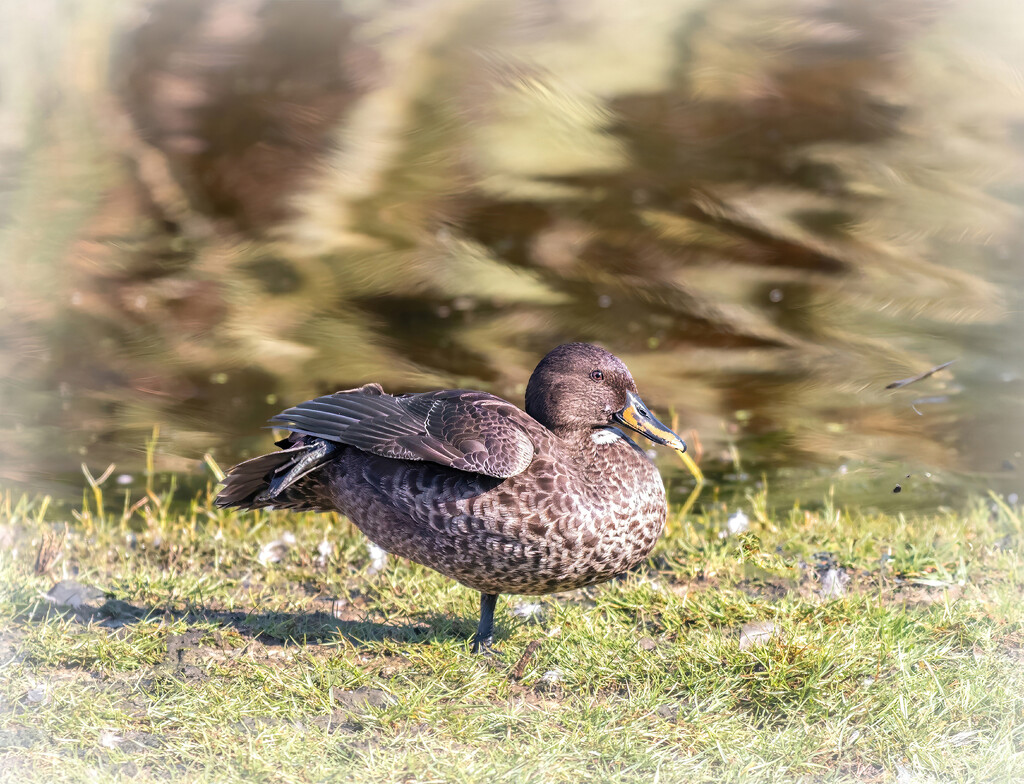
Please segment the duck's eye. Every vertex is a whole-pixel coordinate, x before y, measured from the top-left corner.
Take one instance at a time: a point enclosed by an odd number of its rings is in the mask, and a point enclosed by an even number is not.
[[[600,382],[604,380],[604,373],[600,370],[593,370],[590,374],[591,379],[596,382]]]

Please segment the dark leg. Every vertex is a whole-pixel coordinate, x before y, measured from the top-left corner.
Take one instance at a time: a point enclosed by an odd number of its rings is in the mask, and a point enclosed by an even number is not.
[[[480,620],[476,634],[474,638],[472,652],[490,655],[493,642],[493,628],[494,614],[498,594],[489,594],[481,593],[480,612]]]

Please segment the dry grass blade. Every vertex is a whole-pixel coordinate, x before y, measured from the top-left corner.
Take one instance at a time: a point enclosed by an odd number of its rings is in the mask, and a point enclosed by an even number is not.
[[[524,676],[527,665],[541,645],[541,642],[537,640],[532,640],[526,647],[522,655],[513,668],[510,674],[511,679],[517,681],[521,680]]]
[[[33,570],[36,575],[43,576],[49,574],[60,559],[63,553],[64,545],[68,532],[68,527],[66,523],[61,531],[48,531],[43,533],[37,552]]]

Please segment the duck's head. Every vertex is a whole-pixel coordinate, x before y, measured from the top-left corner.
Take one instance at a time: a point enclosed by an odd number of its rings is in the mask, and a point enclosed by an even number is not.
[[[572,343],[559,346],[547,354],[534,371],[526,389],[526,412],[554,432],[565,435],[607,426],[623,426],[644,436],[657,443],[669,446],[681,452],[687,447],[681,438],[653,417],[639,396],[633,378],[624,363],[611,353],[595,345],[584,343]]]

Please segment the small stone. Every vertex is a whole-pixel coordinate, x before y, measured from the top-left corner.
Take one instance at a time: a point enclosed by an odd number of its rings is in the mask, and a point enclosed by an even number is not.
[[[846,595],[846,586],[850,582],[850,578],[846,571],[840,567],[830,567],[821,578],[821,587],[819,591],[819,595],[821,599],[826,601],[841,598]]]
[[[332,690],[333,703],[340,707],[354,711],[360,711],[369,708],[384,708],[398,703],[396,698],[382,690],[368,687],[360,687],[350,690]]]
[[[734,513],[727,521],[727,526],[728,534],[734,536],[748,531],[750,521],[747,515],[741,510]]]
[[[781,630],[778,624],[770,621],[756,621],[745,624],[741,629],[739,644],[740,650],[748,650],[765,644],[771,639],[779,634]]]
[[[384,570],[387,565],[388,555],[387,551],[375,544],[371,542],[368,545],[368,551],[370,558],[370,563],[367,569],[367,574],[371,576],[378,574]]]
[[[105,748],[115,748],[124,742],[124,737],[110,730],[106,730],[101,733],[99,740],[100,745]]]
[[[258,556],[258,560],[260,564],[266,566],[273,563],[278,563],[282,561],[296,541],[294,534],[290,532],[284,532],[279,539],[268,543],[262,547]]]
[[[89,609],[94,605],[98,606],[105,597],[105,593],[100,589],[82,584],[74,580],[62,580],[54,585],[45,595],[46,600],[58,606],[68,607],[74,610]]]
[[[522,602],[513,606],[510,611],[513,616],[519,618],[530,621],[535,621],[539,622],[541,619],[543,608],[541,604],[536,602]]]
[[[317,551],[318,554],[314,560],[314,563],[321,568],[326,568],[333,553],[333,544],[325,538],[318,544]]]
[[[661,718],[667,720],[672,720],[678,717],[679,711],[678,706],[672,705],[662,705],[655,709],[655,714]]]
[[[279,541],[275,541],[266,544],[262,547],[258,556],[259,563],[265,566],[274,563],[279,563],[285,557],[288,548]]]
[[[545,672],[540,679],[540,685],[548,687],[552,687],[560,683],[563,679],[562,672],[558,669],[552,669]]]

